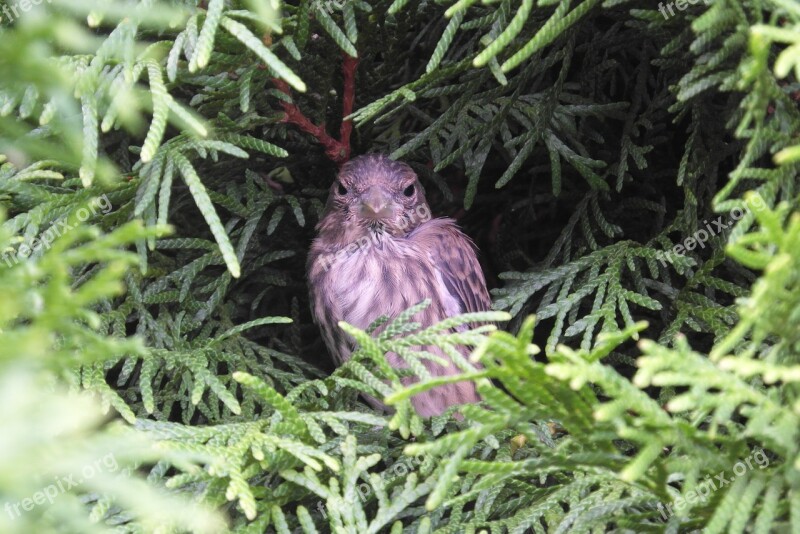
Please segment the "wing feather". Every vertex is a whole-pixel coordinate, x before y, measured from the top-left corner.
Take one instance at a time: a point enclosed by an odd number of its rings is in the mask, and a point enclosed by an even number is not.
[[[452,219],[442,218],[432,220],[415,229],[409,237],[421,244],[423,250],[427,250],[440,273],[447,291],[458,303],[461,313],[486,311],[490,309],[491,302],[482,270],[477,258],[476,250],[472,241],[459,230]]]

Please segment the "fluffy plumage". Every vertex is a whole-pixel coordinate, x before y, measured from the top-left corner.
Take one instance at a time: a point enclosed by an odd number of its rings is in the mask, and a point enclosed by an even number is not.
[[[341,319],[363,329],[383,314],[393,318],[409,307],[429,298],[432,304],[414,317],[424,328],[455,314],[489,310],[490,301],[485,282],[472,242],[458,229],[453,220],[445,218],[433,219],[417,176],[407,164],[393,161],[383,155],[366,155],[354,159],[344,165],[331,188],[324,216],[317,226],[318,237],[314,240],[309,254],[308,271],[313,315],[334,358],[341,364],[349,358],[354,348],[354,341],[337,326]],[[412,405],[424,417],[440,414],[452,405],[478,401],[479,397],[472,382],[461,382],[435,388],[412,397]],[[425,365],[434,377],[460,373],[455,365],[442,366],[426,360]],[[407,366],[398,355],[389,352],[386,359],[395,369]],[[422,347],[446,360],[451,360],[435,347]],[[383,407],[378,401],[370,399],[373,404]]]

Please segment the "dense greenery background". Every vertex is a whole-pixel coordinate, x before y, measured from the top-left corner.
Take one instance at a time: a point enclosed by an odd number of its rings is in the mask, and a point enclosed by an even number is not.
[[[366,1],[190,0],[56,0],[34,3],[2,0],[0,4],[0,492],[0,532],[221,532],[690,532],[800,532],[800,140],[800,4],[792,0],[707,0],[663,4],[634,0]],[[387,152],[417,169],[436,215],[454,216],[479,246],[496,312],[452,319],[422,332],[406,312],[375,338],[344,325],[362,344],[352,361],[334,370],[309,313],[303,262],[331,180],[348,153]],[[447,417],[420,420],[407,399],[431,380],[405,390],[382,356],[392,349],[420,369],[414,345],[472,345],[486,369],[463,378],[477,381],[486,405],[466,407],[464,422]],[[360,392],[389,398],[395,414],[377,413],[359,399]],[[453,326],[478,320],[501,324],[455,334]]]

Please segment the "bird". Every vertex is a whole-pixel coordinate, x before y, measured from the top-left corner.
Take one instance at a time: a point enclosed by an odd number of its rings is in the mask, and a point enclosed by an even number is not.
[[[434,218],[417,175],[409,165],[382,154],[366,154],[352,159],[344,164],[330,187],[329,195],[308,254],[307,269],[312,314],[329,351],[339,366],[347,361],[357,347],[354,339],[339,328],[338,323],[343,321],[364,330],[382,315],[392,319],[413,305],[429,299],[431,304],[411,318],[424,328],[457,314],[490,310],[491,302],[475,245],[450,218]],[[450,406],[481,402],[473,381],[460,381],[435,387],[412,396],[411,403],[417,413],[424,418],[443,414]],[[424,358],[423,363],[432,376],[447,376],[462,373],[445,353],[436,347],[421,347],[447,361],[447,366]],[[386,353],[388,364],[398,370],[408,365],[396,354]],[[379,400],[367,396],[367,401],[377,409],[388,410]],[[403,378],[405,385],[417,381],[418,377]]]

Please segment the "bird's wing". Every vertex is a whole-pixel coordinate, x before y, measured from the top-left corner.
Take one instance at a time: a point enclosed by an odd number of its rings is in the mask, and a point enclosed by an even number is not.
[[[471,240],[459,230],[452,219],[443,218],[429,221],[416,229],[409,237],[421,243],[424,250],[429,251],[433,264],[438,269],[448,294],[457,302],[460,313],[485,311],[490,309],[491,303],[484,276],[477,258],[475,247]]]

